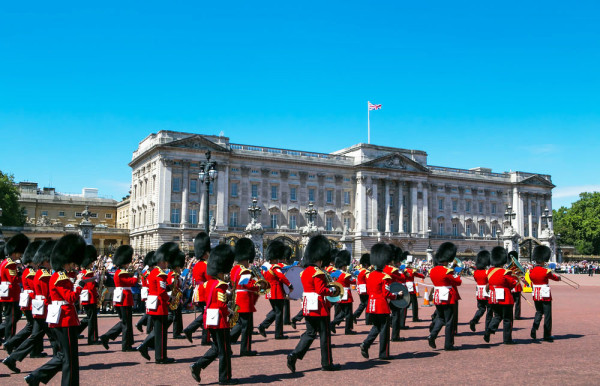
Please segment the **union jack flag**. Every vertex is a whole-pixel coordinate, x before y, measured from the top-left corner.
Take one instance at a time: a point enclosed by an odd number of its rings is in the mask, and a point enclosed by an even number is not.
[[[382,105],[380,104],[371,104],[369,101],[368,103],[368,110],[378,110],[382,108]]]

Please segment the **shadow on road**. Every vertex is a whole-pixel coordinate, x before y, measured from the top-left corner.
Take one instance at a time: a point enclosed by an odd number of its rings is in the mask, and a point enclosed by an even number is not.
[[[138,365],[141,363],[137,362],[118,362],[116,363],[99,363],[93,364],[86,366],[82,366],[81,365],[80,370],[99,370],[110,369],[118,367],[125,367]]]
[[[457,347],[460,351],[467,350],[480,349],[484,348],[485,349],[501,345],[501,343],[484,343],[486,342],[479,344],[463,344]]]
[[[585,336],[586,335],[576,334],[566,334],[564,335],[555,335],[552,337],[556,340],[573,339],[581,338]]]
[[[248,377],[242,378],[235,379],[241,384],[251,384],[268,383],[295,379],[302,378],[305,371],[301,371],[294,373],[289,373],[266,375],[262,374],[254,375]]]

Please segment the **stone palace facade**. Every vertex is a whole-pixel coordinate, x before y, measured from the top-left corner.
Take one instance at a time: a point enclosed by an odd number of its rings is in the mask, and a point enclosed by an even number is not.
[[[211,220],[211,237],[233,240],[244,235],[244,230],[250,219],[248,207],[254,197],[263,211],[259,220],[263,227],[265,243],[278,237],[300,249],[302,236],[299,230],[308,223],[305,212],[311,202],[318,213],[314,223],[332,242],[350,248],[355,256],[366,251],[378,240],[394,243],[418,255],[423,255],[430,244],[434,250],[441,242],[450,240],[457,244],[461,254],[469,256],[484,248],[490,248],[507,240],[533,239],[538,244],[543,232],[551,234],[552,224],[544,226],[544,209],[551,209],[552,184],[550,175],[519,172],[494,173],[481,167],[468,170],[428,165],[427,152],[367,144],[359,144],[328,154],[231,143],[230,138],[169,131],[160,131],[143,139],[134,153],[130,165],[132,172],[129,227],[131,244],[139,254],[155,249],[165,241],[180,241],[184,250],[193,250],[192,238],[204,227],[204,214],[208,204]],[[218,176],[210,188],[207,203],[204,184],[199,181],[198,173],[209,149],[217,166]],[[505,212],[509,204],[515,213],[515,219],[505,220]]]

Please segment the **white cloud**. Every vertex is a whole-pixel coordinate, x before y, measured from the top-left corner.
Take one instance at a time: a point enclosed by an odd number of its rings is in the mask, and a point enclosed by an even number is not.
[[[568,186],[558,187],[553,190],[553,198],[559,198],[578,197],[579,194],[583,192],[596,192],[600,191],[600,185],[583,185],[579,186]]]

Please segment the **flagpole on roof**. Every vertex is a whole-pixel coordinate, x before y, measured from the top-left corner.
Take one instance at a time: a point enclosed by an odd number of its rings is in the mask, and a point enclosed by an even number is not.
[[[368,115],[368,144],[370,144],[370,113],[369,102],[370,104],[369,100],[367,105]]]

